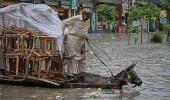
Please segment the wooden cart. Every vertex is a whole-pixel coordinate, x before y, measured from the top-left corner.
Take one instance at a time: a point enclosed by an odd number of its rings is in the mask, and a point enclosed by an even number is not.
[[[63,79],[64,70],[63,69],[63,59],[62,59],[57,47],[57,43],[56,38],[48,36],[43,33],[39,31],[35,31],[26,29],[24,28],[11,27],[2,30],[2,33],[0,37],[1,51],[3,51],[5,64],[5,69],[1,69],[1,73],[3,77],[0,77],[1,80],[5,79],[9,81],[14,81],[12,80],[17,81],[14,79],[24,79],[24,81],[29,80],[40,81],[40,83],[42,82],[52,84],[58,86],[59,86],[65,82]]]

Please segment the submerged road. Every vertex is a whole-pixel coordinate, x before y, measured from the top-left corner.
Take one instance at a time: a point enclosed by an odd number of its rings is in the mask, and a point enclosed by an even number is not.
[[[127,39],[123,37],[117,40],[113,34],[91,34],[90,38],[95,44],[101,48],[112,58],[110,60],[104,53],[94,46],[92,47],[98,55],[110,68],[114,74],[116,74],[125,68],[129,65],[134,61],[136,61],[137,65],[134,69],[143,81],[142,87],[131,88],[130,86],[126,86],[121,90],[113,90],[105,89],[101,90],[95,89],[89,89],[91,88],[83,89],[80,88],[76,89],[57,89],[34,87],[28,87],[8,85],[0,85],[0,100],[169,100],[170,96],[170,43],[156,44],[151,43],[149,44],[146,43],[134,45],[135,44],[127,45]],[[97,59],[89,49],[89,53],[87,54],[87,58],[88,71],[94,73],[106,76],[108,76],[111,74],[106,69]],[[94,92],[99,93],[95,97],[91,96]]]

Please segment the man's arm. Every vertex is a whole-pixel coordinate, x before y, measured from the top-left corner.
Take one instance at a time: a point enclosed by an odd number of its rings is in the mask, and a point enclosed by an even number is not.
[[[68,23],[70,23],[70,19],[65,19],[64,21],[63,19],[62,26],[62,30],[63,34],[66,28],[67,26],[68,28]]]
[[[75,22],[78,20],[80,20],[80,16],[74,16],[72,17],[71,17],[67,19],[63,20],[62,25],[62,31],[64,32],[66,28],[66,27],[73,26],[74,26]]]

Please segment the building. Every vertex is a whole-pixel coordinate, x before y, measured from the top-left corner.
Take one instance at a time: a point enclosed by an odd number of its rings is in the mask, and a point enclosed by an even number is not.
[[[59,16],[61,20],[63,20],[69,17],[70,17],[70,7],[71,3],[70,5],[70,0],[46,0],[45,3],[47,5],[51,7],[57,11]]]

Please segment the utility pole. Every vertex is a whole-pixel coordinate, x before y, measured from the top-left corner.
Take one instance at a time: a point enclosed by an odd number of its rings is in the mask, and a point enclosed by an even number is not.
[[[97,3],[100,1],[97,0],[95,0],[91,3],[93,3],[93,7],[92,18],[92,30],[93,32],[97,32],[97,13],[96,9]]]
[[[0,0],[0,8],[4,7],[3,6],[3,3],[2,5],[3,1],[4,0]]]
[[[32,0],[33,5],[35,2],[35,0]]]
[[[127,21],[128,33],[128,45],[130,45],[130,35],[131,33],[129,31],[129,26],[130,24],[128,19]],[[128,0],[128,17],[129,15],[130,10],[129,12],[130,9],[130,0]]]

